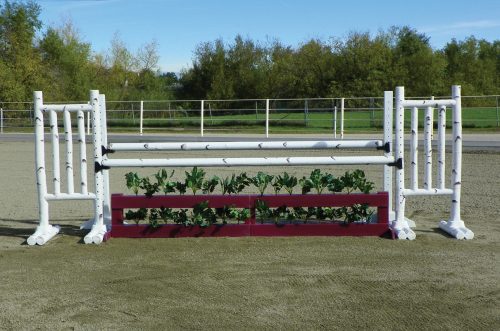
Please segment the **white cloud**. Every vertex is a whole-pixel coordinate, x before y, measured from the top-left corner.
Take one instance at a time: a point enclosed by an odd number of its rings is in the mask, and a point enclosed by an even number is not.
[[[433,26],[421,27],[417,30],[420,32],[427,33],[440,33],[445,34],[453,32],[457,32],[463,30],[482,30],[496,28],[500,27],[500,21],[492,20],[479,20],[475,21],[470,21],[458,22],[446,25],[437,25]]]

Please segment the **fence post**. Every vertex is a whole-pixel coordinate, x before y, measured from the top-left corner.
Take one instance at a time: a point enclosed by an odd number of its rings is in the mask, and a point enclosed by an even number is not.
[[[369,98],[370,117],[370,127],[375,127],[375,116],[374,109],[375,107],[374,102],[374,98],[372,97]]]
[[[202,138],[204,135],[204,101],[206,100],[201,100],[201,107],[200,116],[201,114],[200,123],[200,132]]]
[[[143,104],[143,100],[141,100],[140,103],[140,135],[143,135],[143,109],[144,111]]]
[[[334,138],[338,137],[337,136],[337,106],[334,106],[334,111],[333,126]]]
[[[340,138],[343,139],[344,137],[344,110],[345,98],[341,98],[341,106],[340,123]]]
[[[304,118],[305,126],[308,127],[308,112],[309,114],[308,107],[308,101],[307,98],[304,102]]]
[[[266,99],[266,105],[265,122],[265,133],[267,139],[269,136],[269,99]]]
[[[497,123],[497,127],[500,127],[500,123],[499,110],[499,99],[497,95],[496,98],[496,111]]]
[[[4,123],[3,108],[0,108],[0,133],[3,133],[4,129]]]

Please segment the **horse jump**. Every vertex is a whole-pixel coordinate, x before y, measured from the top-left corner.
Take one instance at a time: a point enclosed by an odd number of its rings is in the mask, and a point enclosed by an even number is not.
[[[393,178],[393,168],[396,172],[394,190],[395,206],[388,225],[397,239],[415,239],[415,234],[411,228],[413,222],[404,217],[406,197],[418,195],[448,195],[452,197],[451,215],[449,220],[440,222],[440,228],[458,239],[473,239],[473,232],[466,228],[460,216],[462,134],[461,123],[461,99],[459,86],[452,86],[452,99],[430,100],[405,100],[403,87],[396,87],[395,136],[393,132],[393,91],[384,91],[384,139],[362,140],[277,141],[247,142],[122,143],[108,143],[106,119],[105,96],[92,89],[89,104],[52,105],[43,103],[42,92],[34,91],[36,173],[39,207],[39,224],[34,234],[28,238],[28,245],[42,245],[59,232],[59,228],[49,223],[48,202],[58,200],[94,200],[94,217],[91,221],[91,229],[84,239],[85,243],[101,243],[109,231],[111,215],[109,184],[109,170],[116,167],[154,167],[231,166],[342,165],[354,165],[358,164],[383,166],[383,188],[389,195],[389,210],[392,210]],[[151,151],[236,150],[268,150],[313,149],[335,150],[344,148],[380,150],[383,155],[350,157],[332,155],[313,157],[219,158],[109,159],[110,152],[131,151]],[[92,113],[92,125],[94,173],[94,193],[88,192],[84,113]],[[445,147],[446,107],[452,107],[452,169],[451,188],[445,187]],[[424,137],[425,167],[423,188],[418,187],[418,108],[425,108]],[[410,188],[405,187],[404,136],[404,108],[411,108],[410,172],[411,178]],[[49,113],[52,149],[53,193],[48,193],[45,160],[45,145],[44,116]],[[74,191],[73,151],[71,113],[76,113],[78,134],[80,174],[80,192]],[[63,122],[66,146],[66,193],[61,191],[59,139],[57,113],[63,113]],[[438,131],[438,157],[437,186],[432,185],[432,143],[433,108],[439,108]],[[393,135],[395,141],[393,149]]]

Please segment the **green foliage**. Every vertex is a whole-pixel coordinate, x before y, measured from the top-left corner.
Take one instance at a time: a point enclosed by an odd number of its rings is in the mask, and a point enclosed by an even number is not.
[[[176,189],[181,195],[186,193],[186,183],[184,182],[176,182]]]
[[[255,205],[256,216],[263,224],[264,220],[265,220],[270,218],[272,214],[270,209],[265,201],[261,200],[256,200]]]
[[[282,189],[282,185],[283,185],[282,181],[280,181],[278,177],[275,177],[271,184],[271,185],[273,188],[275,195],[279,194],[280,190]]]
[[[232,174],[231,177],[227,177],[223,179],[219,179],[220,184],[222,189],[222,194],[232,194],[232,193],[236,194],[241,192],[244,188],[250,185],[251,181],[251,180],[247,175],[245,172],[238,175]]]
[[[154,228],[156,228],[160,226],[159,221],[160,215],[158,209],[152,208],[149,212],[149,216],[148,221],[149,219],[149,225]]]
[[[165,169],[161,169],[155,176],[157,183],[158,189],[164,193],[166,196],[166,194],[175,192],[176,184],[176,182],[168,180],[173,177],[174,171],[173,169],[169,175],[168,173]]]
[[[203,201],[202,203],[196,204],[192,210],[192,225],[198,225],[202,227],[206,227],[212,224],[216,223],[216,214],[212,209],[208,207],[209,203],[208,201]]]
[[[141,179],[141,181],[139,187],[145,191],[145,195],[148,197],[152,197],[155,193],[159,192],[160,187],[159,189],[158,183],[151,183],[149,177],[145,177]]]
[[[330,174],[325,173],[321,173],[321,169],[314,169],[308,178],[304,176],[299,182],[302,188],[302,194],[305,194],[309,192],[314,188],[317,194],[321,194],[325,188],[332,184],[335,178]]]
[[[205,174],[206,174],[204,170],[202,169],[198,169],[197,167],[193,167],[192,171],[190,172],[185,172],[186,177],[185,182],[186,186],[188,187],[192,190],[193,194],[194,196],[198,190],[202,189]]]
[[[277,182],[279,183],[279,187],[284,189],[291,195],[293,192],[293,188],[297,185],[298,181],[296,177],[292,175],[290,175],[286,172],[284,172],[282,177],[280,174],[277,178]]]
[[[163,169],[154,175],[157,182],[152,183],[148,177],[140,178],[137,173],[130,172],[125,175],[127,182],[127,187],[137,194],[139,189],[144,190],[146,196],[150,197],[161,191],[166,194],[177,190],[180,194],[184,194],[188,186],[195,195],[198,190],[202,189],[205,194],[212,193],[220,183],[223,194],[238,194],[251,184],[255,185],[262,196],[269,183],[277,195],[282,188],[292,195],[294,187],[300,184],[304,195],[314,189],[320,195],[326,187],[330,192],[351,192],[369,193],[373,190],[374,184],[366,179],[365,173],[361,170],[347,171],[339,179],[328,173],[322,173],[320,169],[314,169],[309,176],[299,180],[294,176],[285,172],[275,177],[259,171],[255,177],[249,177],[246,172],[221,179],[217,175],[205,181],[205,170],[195,167],[189,172],[185,172],[186,177],[184,181],[178,182],[170,181],[174,172],[169,173]],[[188,226],[197,225],[204,227],[217,223],[217,219],[221,219],[223,224],[227,224],[227,219],[233,219],[239,223],[246,220],[250,217],[250,209],[242,209],[229,206],[213,209],[208,207],[209,202],[205,201],[194,206],[189,214],[187,209],[174,210],[170,208],[150,209],[149,216],[146,209],[142,208],[136,211],[130,210],[126,213],[126,218],[138,222],[148,219],[150,226],[157,228],[162,220],[164,224],[171,220],[177,224]],[[346,222],[368,221],[373,212],[368,205],[358,204],[352,206],[339,208],[323,207],[310,207],[306,209],[301,207],[290,208],[283,206],[273,209],[269,208],[264,200],[256,200],[255,206],[256,216],[262,223],[267,219],[273,219],[277,223],[281,220],[294,221],[301,220],[305,222],[309,219],[324,220],[338,220],[342,219]]]
[[[257,187],[260,194],[263,195],[265,191],[265,190],[274,177],[274,176],[259,171],[256,176],[252,177],[250,180],[253,185]]]
[[[132,190],[135,195],[137,195],[141,184],[141,179],[138,175],[137,173],[129,172],[125,174],[127,188]]]
[[[132,210],[128,210],[126,214],[125,215],[125,219],[135,221],[137,225],[141,220],[146,220],[148,214],[148,210],[145,208],[141,208],[136,211]]]
[[[220,180],[221,179],[217,176],[213,176],[213,177],[203,183],[202,188],[203,193],[206,194],[211,193],[214,191]]]
[[[370,193],[373,189],[374,183],[367,180],[365,174],[362,170],[357,169],[353,171],[348,171],[340,178],[342,183],[343,189],[346,189],[348,194],[357,190],[362,193]]]
[[[159,216],[163,221],[165,224],[169,221],[167,220],[173,220],[174,216],[172,208],[168,208],[162,207],[159,210]]]

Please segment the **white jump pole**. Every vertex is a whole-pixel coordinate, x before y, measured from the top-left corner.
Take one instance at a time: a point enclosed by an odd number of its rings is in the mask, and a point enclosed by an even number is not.
[[[152,159],[110,159],[103,162],[103,165],[109,167],[180,167],[221,167],[244,166],[281,166],[326,165],[386,165],[394,162],[394,158],[383,156],[361,156],[351,157],[343,156],[335,157],[269,157],[247,158],[194,158]]]
[[[46,165],[45,164],[45,147],[44,118],[42,110],[43,102],[42,91],[34,91],[34,106],[35,128],[35,168],[37,187],[39,210],[39,224],[35,232],[27,240],[28,245],[44,245],[49,240],[57,234],[60,230],[58,226],[53,226],[49,224],[49,209],[48,202],[46,198],[47,194]]]
[[[270,112],[269,105],[269,99],[266,99],[265,119],[265,135],[267,139],[269,136],[269,110]]]
[[[87,161],[86,142],[84,120],[84,112],[80,110],[77,113],[77,119],[78,137],[79,149],[80,171],[80,179],[81,193],[85,195],[88,194],[87,173]]]
[[[103,171],[96,168],[94,179],[95,177],[95,202],[94,223],[91,230],[84,238],[84,243],[89,244],[94,243],[99,244],[103,241],[107,230],[104,221],[104,186]],[[96,166],[103,164],[102,149],[102,143],[101,120],[99,96],[99,91],[95,90],[91,90],[90,95],[92,110],[93,143],[94,149],[94,161]]]
[[[434,121],[433,116],[434,109],[431,107],[426,107],[425,111],[424,128],[424,153],[425,157],[424,180],[424,189],[428,189],[432,188],[432,163],[433,165],[432,156],[432,151],[433,129],[433,125]],[[434,100],[434,97],[431,97],[431,100]]]
[[[87,112],[87,135],[91,135],[90,134],[91,129],[90,112]]]
[[[359,149],[363,148],[368,149],[382,149],[385,143],[381,140],[325,140],[323,141],[260,141],[222,142],[177,142],[155,143],[110,143],[108,148],[114,151],[172,151],[217,150],[276,150],[299,149],[339,149],[354,148]]]
[[[445,144],[446,122],[446,106],[442,106],[439,108],[438,127],[438,164],[437,181],[438,185],[437,185],[439,189],[445,189]]]
[[[109,170],[103,169],[103,211],[104,223],[110,226],[111,222],[111,198],[109,178]],[[101,130],[102,134],[101,136],[102,146],[106,147],[108,145],[107,132],[107,124],[106,103],[106,99],[104,94],[100,94],[99,99],[101,126]],[[103,160],[109,159],[108,158],[107,154],[103,155]]]
[[[66,163],[65,165],[66,169],[67,193],[72,194],[74,193],[74,183],[73,160],[73,143],[72,136],[71,117],[71,113],[66,109],[63,113],[64,129],[65,133],[66,151]]]
[[[461,87],[456,85],[452,86],[452,97],[455,102],[453,106],[452,120],[453,126],[452,155],[453,153],[451,184],[453,191],[451,202],[452,202],[450,219],[447,221],[440,221],[440,228],[447,232],[458,239],[473,239],[474,234],[470,229],[466,228],[461,216],[460,204],[461,198],[462,148],[462,137],[461,94]]]
[[[415,190],[418,188],[418,107],[413,107],[411,111],[411,130],[410,151],[411,173],[410,172],[411,178],[411,188]]]
[[[59,161],[60,159],[59,138],[57,118],[57,113],[53,109],[49,111],[50,120],[51,136],[52,148],[53,174],[54,194],[57,195],[61,193],[60,184],[61,183],[60,176],[60,165]]]
[[[395,181],[395,220],[391,225],[393,232],[398,239],[407,239],[412,240],[416,238],[415,234],[411,229],[405,217],[405,200],[406,198],[404,194],[405,184],[404,163],[401,168],[396,170]],[[395,129],[396,133],[395,154],[395,160],[404,160],[404,87],[398,86],[396,89],[395,98],[396,118]]]
[[[200,134],[202,138],[204,135],[204,101],[206,100],[201,100],[200,115]]]
[[[388,156],[388,157],[393,155],[393,91],[385,91],[384,94],[384,144],[388,144],[389,150],[385,151],[384,155]],[[393,198],[393,167],[388,165],[384,165],[383,190],[389,194],[389,203],[388,208],[390,213],[392,212]]]

